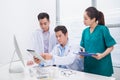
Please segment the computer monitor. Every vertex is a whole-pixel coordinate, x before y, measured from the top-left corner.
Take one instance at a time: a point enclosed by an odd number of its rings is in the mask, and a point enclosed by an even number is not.
[[[24,71],[22,66],[14,65],[16,66],[12,67],[13,60],[15,53],[19,56],[18,57],[22,63],[24,67],[25,65],[24,61],[22,55],[22,54],[18,45],[17,40],[15,34],[13,38],[14,44],[14,46],[15,50],[11,59],[10,65],[9,68],[9,72],[12,73],[20,73]]]
[[[14,44],[15,50],[20,60],[25,67],[24,61],[22,55],[22,54],[18,45],[15,35],[14,36]]]

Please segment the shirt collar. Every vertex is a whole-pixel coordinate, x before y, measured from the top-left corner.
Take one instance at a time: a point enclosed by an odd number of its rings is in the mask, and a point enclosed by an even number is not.
[[[50,29],[46,32],[45,32],[42,30],[43,35],[45,33],[50,33]]]
[[[68,47],[69,43],[69,39],[68,38],[67,43],[63,48],[59,43],[59,46],[57,46],[61,49],[66,49]]]

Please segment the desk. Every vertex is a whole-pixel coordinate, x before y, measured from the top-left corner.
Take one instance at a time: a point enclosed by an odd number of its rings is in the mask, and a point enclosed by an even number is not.
[[[52,66],[48,67],[45,67],[51,69],[51,70],[55,70],[58,71],[54,73],[59,76],[54,77],[54,79],[43,79],[46,80],[115,80],[115,78],[111,77],[107,77],[93,74],[85,73],[84,72],[69,70],[72,71],[72,74],[68,76],[64,76],[63,73],[65,70],[66,69],[62,69],[55,67],[50,67]],[[8,64],[6,65],[5,65],[1,67],[0,68],[0,80],[44,80],[42,79],[38,79],[34,77],[31,77],[28,72],[26,67],[25,70],[23,73],[9,73],[8,68],[9,70],[9,64]]]

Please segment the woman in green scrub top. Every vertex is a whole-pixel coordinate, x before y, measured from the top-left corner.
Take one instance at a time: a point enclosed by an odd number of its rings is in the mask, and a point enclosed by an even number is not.
[[[113,47],[116,43],[112,36],[110,34],[109,29],[105,26],[104,17],[103,13],[97,10],[97,9],[93,7],[89,7],[85,10],[84,15],[84,23],[87,27],[88,26],[83,32],[82,34],[82,38],[80,44],[85,50],[86,52],[90,53],[94,53],[97,55],[88,56],[84,56],[84,71],[90,73],[97,74],[105,76],[111,76],[113,73],[113,69],[112,65],[111,54],[110,54],[113,49]]]

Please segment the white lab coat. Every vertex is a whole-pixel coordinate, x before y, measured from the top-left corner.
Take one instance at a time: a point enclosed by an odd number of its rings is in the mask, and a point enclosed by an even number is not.
[[[55,46],[50,54],[54,55],[53,56],[53,59],[51,60],[51,64],[58,65],[65,65],[68,69],[79,70],[83,70],[83,64],[82,59],[79,58],[78,55],[74,54],[74,53],[76,49],[75,50],[72,46],[72,44],[70,44],[70,40],[67,44],[67,45],[65,49],[64,56],[60,57],[62,56],[59,56],[60,52],[60,49],[58,47],[61,45],[59,44],[58,44]]]
[[[36,53],[44,53],[44,46],[43,35],[42,31],[43,32],[41,29],[37,29],[34,33],[33,35],[33,39],[32,43],[33,47],[33,51],[34,49]],[[49,42],[49,52],[51,52],[53,48],[57,43],[57,42],[54,31],[53,32],[50,28],[49,33],[50,31]]]

